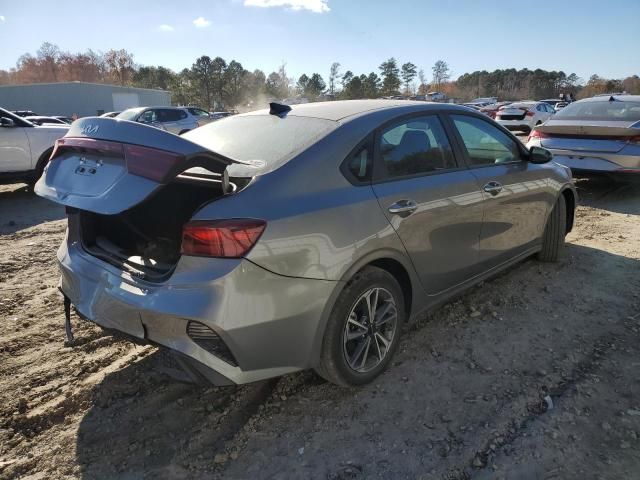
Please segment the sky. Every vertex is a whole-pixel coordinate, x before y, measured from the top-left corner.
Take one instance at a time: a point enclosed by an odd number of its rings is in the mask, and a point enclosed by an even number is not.
[[[327,79],[331,62],[340,62],[342,72],[350,70],[356,74],[377,71],[381,62],[392,56],[401,64],[409,61],[424,69],[429,80],[433,63],[442,58],[449,64],[453,79],[466,72],[504,68],[538,68],[576,73],[585,80],[594,73],[607,78],[621,78],[640,73],[640,0],[617,0],[610,10],[601,0],[539,0],[524,2],[509,0],[286,0],[126,0],[90,1],[64,0],[0,0],[0,70],[14,67],[19,56],[27,52],[34,53],[44,41],[56,44],[63,50],[75,52],[88,50],[103,51],[123,48],[134,54],[135,63],[142,65],[162,65],[178,71],[191,65],[201,55],[220,56],[229,61],[235,58],[248,70],[261,69],[267,74],[286,61],[288,75],[296,78],[303,73],[317,72]]]

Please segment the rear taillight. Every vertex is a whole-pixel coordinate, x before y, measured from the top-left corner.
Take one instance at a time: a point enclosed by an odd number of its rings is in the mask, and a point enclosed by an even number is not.
[[[64,137],[56,141],[50,159],[54,160],[67,150],[72,150],[106,156],[123,158],[129,173],[159,182],[178,173],[172,170],[184,160],[184,156],[172,152],[141,146],[88,138]]]
[[[526,116],[533,117],[535,114],[535,112],[531,111],[527,111],[526,114]]]
[[[527,142],[533,139],[540,139],[547,138],[550,136],[548,135],[535,129],[531,131],[527,140]]]
[[[123,149],[128,172],[132,174],[144,177],[159,182],[168,177],[175,176],[178,172],[171,171],[185,158],[181,155],[170,152],[136,145],[124,144]]]
[[[214,257],[237,258],[245,256],[254,246],[266,228],[266,222],[258,219],[229,219],[225,220],[203,221],[193,221],[185,225],[183,229],[181,254],[188,255]]]

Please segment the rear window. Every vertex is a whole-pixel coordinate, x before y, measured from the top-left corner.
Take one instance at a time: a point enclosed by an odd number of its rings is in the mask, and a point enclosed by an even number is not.
[[[298,117],[291,115],[281,118],[271,115],[251,115],[249,116],[231,116],[196,129],[182,136],[187,139],[215,152],[236,160],[253,161],[253,168],[235,164],[228,167],[229,176],[252,176],[266,173],[275,169],[289,160],[292,156],[308,147],[316,140],[324,136],[337,126],[337,121],[306,117]]]
[[[577,102],[569,104],[557,113],[554,118],[560,120],[592,120],[599,121],[616,120],[633,122],[640,121],[640,102],[624,101],[593,101]]]
[[[143,109],[141,108],[136,108],[134,109],[129,109],[122,112],[117,115],[116,118],[119,118],[125,120],[133,121],[136,119]]]

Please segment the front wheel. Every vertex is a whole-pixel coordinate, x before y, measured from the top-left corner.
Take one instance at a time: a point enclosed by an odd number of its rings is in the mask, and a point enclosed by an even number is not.
[[[327,324],[323,341],[320,364],[316,370],[324,378],[333,383],[344,386],[352,386],[365,384],[373,380],[386,369],[398,346],[401,330],[406,316],[403,296],[400,286],[393,276],[386,271],[375,267],[366,267],[361,271],[347,284],[337,300]]]
[[[565,243],[566,227],[566,201],[563,194],[560,194],[556,203],[548,219],[543,235],[542,249],[537,256],[540,261],[547,262],[553,262],[557,261]]]

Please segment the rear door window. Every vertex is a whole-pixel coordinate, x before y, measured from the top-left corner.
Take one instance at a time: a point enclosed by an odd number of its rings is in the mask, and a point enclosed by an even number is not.
[[[379,138],[379,148],[382,170],[380,178],[388,178],[410,176],[430,173],[457,168],[450,144],[439,118],[435,114],[404,120],[383,130]]]
[[[158,121],[158,118],[156,110],[151,109],[143,112],[138,119],[139,122],[148,123],[153,123]]]
[[[481,119],[469,116],[457,115],[450,115],[463,143],[471,166],[480,166],[506,163],[517,162],[522,160],[520,151],[515,141],[499,129],[488,122]]]
[[[158,112],[159,122],[173,122],[181,120],[187,117],[187,113],[182,110],[178,109],[159,109]]]
[[[203,110],[196,108],[189,108],[188,110],[193,116],[200,117],[208,117],[210,116],[209,113]]]

